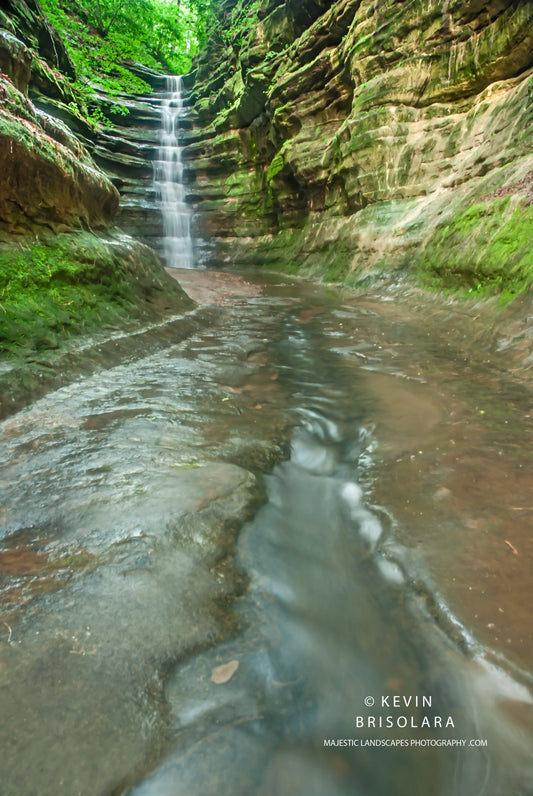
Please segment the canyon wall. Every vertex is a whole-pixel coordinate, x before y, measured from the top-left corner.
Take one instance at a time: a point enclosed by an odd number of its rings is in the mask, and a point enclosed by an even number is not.
[[[80,102],[80,95],[71,81],[75,74],[59,35],[46,21],[34,0],[7,0],[8,13],[0,11],[0,151],[8,169],[1,174],[0,235],[39,230],[43,226],[55,231],[78,224],[98,228],[118,224],[122,230],[147,242],[156,242],[161,236],[161,221],[153,184],[152,162],[158,143],[160,119],[156,96],[165,89],[165,77],[139,64],[131,66],[132,71],[146,83],[146,94],[133,96],[126,94],[105,95],[95,87],[92,96],[82,98],[90,111],[98,105],[100,124],[88,118]]]
[[[49,95],[50,102],[69,109],[70,115],[77,116],[75,97],[66,78],[8,30],[0,30],[0,157],[2,164],[0,175],[0,235],[5,239],[12,235],[48,230],[58,232],[77,225],[95,228],[106,226],[114,220],[119,204],[119,194],[107,176],[98,170],[87,148],[65,123],[30,99],[29,88],[35,82],[40,96]]]
[[[533,280],[532,236],[533,166],[533,2],[502,0],[273,0],[227,2],[218,5],[218,21],[194,73],[189,76],[192,130],[186,147],[198,238],[218,244],[204,255],[211,262],[255,263],[353,284],[372,275],[406,269],[427,283],[520,292]]]
[[[0,327],[0,353],[26,357],[43,348],[58,348],[67,336],[154,319],[190,308],[193,304],[164,269],[151,245],[160,242],[161,222],[153,184],[151,161],[157,145],[160,117],[153,99],[154,88],[164,88],[164,77],[142,67],[131,65],[150,83],[144,96],[105,96],[87,85],[83,94],[73,80],[76,73],[59,36],[49,24],[36,0],[6,0],[0,13]],[[93,109],[97,107],[100,118],[95,120]]]

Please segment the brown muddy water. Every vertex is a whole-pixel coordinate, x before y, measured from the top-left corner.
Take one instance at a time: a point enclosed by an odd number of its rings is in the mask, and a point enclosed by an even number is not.
[[[29,794],[260,794],[500,796],[533,794],[533,638],[531,628],[532,419],[529,383],[509,370],[505,356],[480,337],[469,305],[432,299],[397,285],[355,294],[270,275],[184,271],[176,274],[195,300],[218,307],[211,324],[182,341],[166,334],[164,345],[49,394],[1,424],[0,585],[0,794]]]

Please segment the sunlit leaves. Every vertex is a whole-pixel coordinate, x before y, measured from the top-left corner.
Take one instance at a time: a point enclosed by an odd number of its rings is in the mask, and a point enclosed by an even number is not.
[[[42,0],[43,9],[52,23],[64,37],[79,78],[101,83],[109,92],[143,90],[141,85],[135,85],[136,78],[122,68],[121,61],[133,61],[168,72],[183,73],[189,69],[191,60],[204,33],[211,0],[79,0],[67,3],[63,0]]]

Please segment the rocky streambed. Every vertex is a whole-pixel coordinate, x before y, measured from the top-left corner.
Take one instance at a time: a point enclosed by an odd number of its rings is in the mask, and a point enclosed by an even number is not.
[[[185,271],[177,274],[186,292],[201,305],[177,331],[173,320],[133,339],[125,356],[103,359],[93,373],[44,396],[2,422],[2,497],[0,515],[0,684],[2,793],[301,794],[530,794],[533,784],[531,753],[533,639],[530,626],[531,398],[527,375],[527,308],[511,325],[513,341],[490,327],[488,306],[432,299],[397,283],[356,294],[267,274]]]

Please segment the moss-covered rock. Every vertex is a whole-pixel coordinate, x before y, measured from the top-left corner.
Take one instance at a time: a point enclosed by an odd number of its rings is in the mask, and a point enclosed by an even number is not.
[[[166,274],[154,250],[125,235],[116,233],[102,238],[88,232],[71,232],[36,240],[28,239],[16,245],[0,244],[0,351],[11,356],[29,355],[39,350],[59,347],[68,337],[101,330],[102,326],[122,328],[150,319],[188,310],[194,305],[174,279]]]
[[[374,271],[407,268],[416,273],[442,275],[447,256],[455,257],[455,266],[446,269],[446,279],[471,287],[473,271],[481,280],[480,259],[474,269],[463,260],[461,237],[442,234],[451,215],[461,216],[490,193],[519,184],[532,169],[531,129],[533,122],[533,3],[498,0],[484,4],[451,0],[435,3],[358,0],[304,1],[299,3],[253,2],[223,5],[218,31],[198,65],[191,96],[200,111],[186,152],[196,183],[198,234],[219,240],[218,257],[289,268],[335,280],[356,281]],[[513,284],[525,286],[531,279],[526,257],[499,247],[503,268],[513,272]],[[527,230],[517,208],[513,234],[524,236]],[[489,222],[480,220],[480,231]]]
[[[8,76],[13,83],[22,93],[26,93],[29,81],[32,59],[32,55],[30,49],[10,32],[5,30],[0,30],[0,72]]]
[[[422,276],[426,276],[430,284],[442,287],[455,287],[462,282],[469,284],[469,292],[483,293],[498,292],[506,300],[526,289],[533,281],[533,250],[531,244],[533,237],[533,170],[522,182],[523,187],[529,186],[529,196],[526,201],[520,196],[520,186],[512,186],[519,192],[502,197],[489,197],[483,201],[455,211],[452,216],[438,226],[425,247],[425,255],[420,264]]]
[[[65,75],[71,78],[75,78],[75,69],[67,54],[64,44],[57,32],[44,17],[38,0],[2,0],[2,6],[4,13],[0,12],[0,26],[12,33],[51,65]]]
[[[135,96],[109,97],[86,85],[83,92],[73,83],[74,72],[59,37],[44,18],[36,0],[8,0],[9,15],[0,13],[0,86],[0,339],[4,388],[12,395],[2,406],[11,410],[31,394],[42,394],[45,384],[57,386],[63,376],[60,367],[49,380],[31,363],[68,355],[66,349],[80,345],[80,341],[65,343],[69,338],[105,333],[102,328],[138,330],[139,326],[182,313],[195,305],[165,271],[155,251],[116,228],[108,232],[119,211],[119,185],[126,199],[120,221],[133,233],[155,237],[160,231],[155,199],[149,191],[153,178],[150,159],[156,145],[160,118],[149,101]],[[96,106],[105,113],[104,126],[90,117]],[[138,67],[145,74],[161,87],[164,77]],[[125,119],[127,127],[116,125]]]

